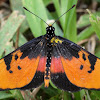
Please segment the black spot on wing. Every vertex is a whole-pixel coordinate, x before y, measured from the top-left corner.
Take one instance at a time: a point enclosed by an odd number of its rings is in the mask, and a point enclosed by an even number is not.
[[[5,68],[8,70],[10,70],[11,66],[10,68],[10,64],[12,59],[12,55],[10,53],[9,55],[4,57],[4,60],[7,67]]]
[[[81,71],[83,69],[83,65],[81,65],[80,67]]]
[[[44,81],[44,73],[43,73],[39,71],[38,70],[35,74],[35,75],[32,80],[29,84],[21,88],[22,89],[28,89],[35,88],[42,84]]]
[[[88,58],[91,65],[90,68],[92,69],[88,71],[88,73],[92,73],[92,71],[96,68],[94,67],[97,60],[97,57],[91,54],[89,54]]]
[[[10,65],[7,65],[6,69],[9,70],[10,70],[11,66],[10,68]]]
[[[75,92],[76,91],[80,91],[78,90],[82,89],[74,85],[70,82],[65,74],[66,73],[51,73],[51,80],[55,85],[56,86],[61,89],[68,91]]]
[[[92,73],[92,70],[91,70],[89,71],[88,72],[88,73]]]
[[[16,61],[18,59],[18,55],[16,53],[15,58]]]
[[[86,59],[86,57],[84,53],[83,52],[83,56],[84,62]]]
[[[22,51],[21,49],[22,54],[23,53],[21,57],[19,58],[22,59],[23,59],[28,56],[31,51],[33,51],[29,48]]]
[[[10,70],[9,73],[13,73],[14,72]]]
[[[21,68],[22,67],[18,66],[18,70],[21,70]]]

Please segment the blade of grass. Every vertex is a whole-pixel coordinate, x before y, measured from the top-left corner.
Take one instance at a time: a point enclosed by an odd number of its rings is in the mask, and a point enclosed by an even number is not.
[[[73,9],[66,14],[66,19],[65,17],[66,21],[65,19],[64,33],[64,37],[69,39],[70,40],[74,42],[77,42],[77,35],[76,22],[76,8],[74,7]],[[67,6],[67,10],[73,6],[75,4],[77,4],[77,0],[70,0],[72,1],[68,2],[66,6]]]
[[[91,25],[90,27],[89,27],[85,29],[79,34],[77,38],[78,42],[84,39],[86,39],[91,36],[94,32],[93,28],[92,27]]]
[[[80,28],[85,27],[90,24],[89,18],[89,14],[86,14],[82,15],[79,19],[77,23],[77,28]],[[100,12],[96,12],[92,14],[96,15],[100,16]]]
[[[90,96],[92,96],[92,95],[96,97],[94,98],[98,98],[96,99],[100,100],[100,91],[98,91],[92,90],[92,92]],[[93,100],[92,97],[91,99]]]
[[[14,50],[13,46],[13,42],[11,41],[12,42],[7,42],[6,50],[5,51],[5,55],[9,54],[10,52]]]
[[[75,42],[77,41],[77,37],[76,22],[76,17],[75,8],[73,9],[67,13],[61,18],[59,19],[64,32],[64,37],[69,39]],[[61,0],[61,4],[59,1],[60,0],[53,0],[55,6],[58,16],[59,16],[65,12],[75,4],[77,4],[77,0],[75,1],[71,0],[69,3],[67,0]],[[61,6],[61,10],[60,8]],[[72,26],[73,24],[73,28]]]
[[[18,47],[19,46],[20,46],[27,42],[26,38],[21,34],[19,34],[19,41],[20,39]],[[16,42],[16,33],[13,38],[13,41]]]
[[[99,44],[96,48],[95,53],[96,56],[100,58],[100,48]]]
[[[77,23],[77,28],[81,28],[86,26],[90,24],[89,18],[89,14],[84,14],[86,15],[82,15],[79,19]]]
[[[21,0],[23,1],[23,5],[32,12],[39,16],[40,17],[44,20],[47,21],[47,16],[45,7],[42,0],[32,0],[30,3],[30,0]],[[42,33],[42,30],[46,30],[41,28],[44,28],[42,26],[44,25],[45,28],[46,26],[46,24],[45,23],[41,25],[40,22],[41,24],[41,19],[40,19],[26,11],[25,12],[25,13],[27,17],[28,22],[33,34],[34,34],[35,37],[37,37],[46,33]],[[41,7],[38,6],[42,5],[41,6]]]
[[[22,34],[20,35],[19,36],[19,40],[18,44],[19,42],[18,46],[20,46],[27,41],[24,40],[26,40],[24,36],[23,37],[23,33],[29,28],[29,26],[27,22],[26,17],[25,19],[21,25],[20,27],[19,34]],[[18,10],[20,14],[24,15],[24,9],[23,8],[22,1],[20,0],[21,1],[17,0],[10,0],[11,9],[14,11],[14,10]],[[15,41],[16,37],[16,33],[13,38],[13,41],[16,42],[16,39]],[[22,44],[22,42],[23,42],[23,43]]]
[[[88,12],[90,16],[89,19],[92,26],[97,35],[100,41],[100,17],[97,17],[93,14],[87,9]]]
[[[18,100],[24,100],[20,91],[18,90],[10,90],[10,91],[15,99]]]
[[[61,0],[61,2],[58,1],[60,0],[53,0],[54,5],[56,9],[57,14],[58,16],[57,17],[61,16],[62,14],[66,12],[67,8],[68,7],[64,5],[66,5],[68,1],[66,0]],[[64,29],[65,20],[65,16],[66,15],[62,16],[59,20],[63,29]]]
[[[4,91],[0,91],[0,100],[10,99],[13,98],[13,95],[9,93],[7,93]]]
[[[68,5],[68,0],[61,0],[61,14],[65,13],[68,9],[66,5],[67,3]],[[65,25],[64,27],[65,23],[66,19],[65,20],[66,16],[65,14],[61,19],[61,21],[60,21],[64,31],[64,29]],[[67,14],[67,13],[66,12],[66,14]]]
[[[15,33],[23,21],[24,21],[25,17],[26,16],[18,15],[18,12],[16,11],[14,11],[8,19],[5,24],[0,31],[0,41],[1,39],[0,46],[0,55],[3,53],[6,48],[6,47],[8,43],[12,38]]]
[[[79,92],[75,92],[74,94],[75,100],[84,100],[85,97],[85,100],[88,100],[84,89],[83,89]]]
[[[43,0],[43,1],[45,5],[46,6],[53,1],[49,0]]]
[[[63,100],[72,100],[72,96],[71,93],[65,92],[64,92],[63,96]]]

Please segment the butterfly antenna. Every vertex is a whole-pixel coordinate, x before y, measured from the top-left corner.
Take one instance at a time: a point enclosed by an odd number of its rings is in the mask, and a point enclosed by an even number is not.
[[[37,17],[43,21],[49,26],[44,20],[32,12],[30,11],[25,7],[23,7],[24,9]]]
[[[68,10],[55,20],[55,21],[52,25],[56,22],[58,21],[56,20],[58,20],[65,14],[77,5],[74,5]]]

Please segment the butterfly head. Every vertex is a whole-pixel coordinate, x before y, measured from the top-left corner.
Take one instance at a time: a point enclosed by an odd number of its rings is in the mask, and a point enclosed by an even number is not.
[[[53,31],[54,33],[55,29],[52,25],[49,25],[46,29],[46,31]]]

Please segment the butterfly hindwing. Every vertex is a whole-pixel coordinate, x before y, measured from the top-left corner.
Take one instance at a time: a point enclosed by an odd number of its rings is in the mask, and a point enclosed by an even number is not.
[[[45,40],[43,36],[36,38],[28,42],[11,53],[0,60],[0,90],[11,89],[19,88],[26,89],[32,87],[30,88],[34,87],[33,88],[38,86],[39,85],[43,83],[43,79],[44,77],[43,73],[44,73],[45,64],[46,60],[45,61],[46,52],[47,51],[43,50],[45,45]],[[43,66],[42,69],[40,68],[40,64],[44,65]],[[42,70],[39,70],[40,69]]]
[[[68,40],[61,37],[57,37],[63,42],[61,43],[57,43],[56,46],[58,49],[60,56],[60,57],[64,71],[69,81],[73,84],[78,87],[90,89],[100,89],[100,71],[99,73],[100,69],[100,59],[95,56],[84,49],[76,44]]]

